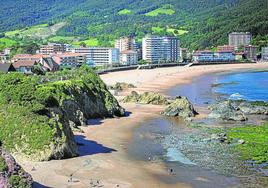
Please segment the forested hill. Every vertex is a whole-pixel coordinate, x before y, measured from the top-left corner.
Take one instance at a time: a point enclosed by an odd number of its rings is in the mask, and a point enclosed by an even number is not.
[[[176,35],[181,39],[184,46],[194,48],[202,48],[225,43],[227,42],[227,34],[232,31],[250,31],[255,35],[258,42],[267,40],[268,28],[268,0],[122,0],[44,0],[40,1],[32,0],[6,0],[1,2],[0,23],[0,32],[4,32],[39,24],[48,23],[53,24],[64,21],[66,25],[57,31],[57,36],[61,36],[61,40],[68,39],[75,36],[94,38],[100,45],[111,45],[111,43],[116,37],[133,34],[139,38],[143,37],[146,33],[150,33],[162,35]]]

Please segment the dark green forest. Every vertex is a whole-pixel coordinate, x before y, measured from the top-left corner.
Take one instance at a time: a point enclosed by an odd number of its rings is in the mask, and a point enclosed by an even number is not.
[[[95,38],[99,41],[100,45],[111,45],[111,41],[118,37],[126,35],[133,35],[140,39],[146,34],[151,33],[161,35],[177,35],[181,41],[182,46],[194,49],[200,49],[210,47],[227,43],[227,36],[229,32],[236,31],[248,31],[253,33],[254,37],[254,43],[265,45],[267,44],[268,26],[268,0],[122,0],[55,0],[44,0],[40,1],[32,0],[7,0],[1,2],[0,25],[0,36],[4,37],[5,32],[35,25],[47,23],[51,25],[64,21],[66,25],[57,31],[57,36],[69,37]]]

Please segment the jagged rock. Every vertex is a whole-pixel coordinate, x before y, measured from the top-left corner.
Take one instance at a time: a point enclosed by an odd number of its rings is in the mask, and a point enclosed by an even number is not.
[[[179,116],[185,118],[193,117],[198,114],[195,110],[193,106],[190,102],[186,97],[178,97],[169,105],[168,105],[162,114],[167,116],[171,116],[174,117]]]
[[[133,91],[132,91],[130,95],[126,96],[123,100],[124,103],[129,103],[129,102],[145,104],[161,105],[165,105],[169,104],[168,100],[162,95],[158,93],[154,92],[146,92],[142,94],[138,94],[137,92]]]
[[[3,188],[14,188],[18,187],[27,188],[31,188],[33,183],[33,180],[30,174],[29,174],[22,169],[20,165],[18,165],[13,157],[8,153],[1,148],[1,145],[0,147],[0,187]]]
[[[137,88],[132,84],[130,84],[122,82],[120,82],[116,83],[114,86],[110,86],[109,89],[118,91],[122,91],[126,89],[133,88]]]
[[[241,111],[246,114],[255,114],[264,115],[268,115],[268,103],[262,102],[248,102],[244,101],[242,102],[238,105],[238,106]]]
[[[246,121],[247,119],[246,115],[240,110],[238,106],[234,105],[233,105],[232,101],[228,100],[228,101],[219,102],[219,103],[212,105],[208,108],[212,111],[211,112],[209,115],[209,118],[214,119],[228,120],[237,121]]]

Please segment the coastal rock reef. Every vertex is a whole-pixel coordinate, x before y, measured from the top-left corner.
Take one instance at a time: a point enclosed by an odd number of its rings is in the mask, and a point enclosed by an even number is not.
[[[177,96],[179,97],[171,98],[169,99],[159,93],[153,92],[146,92],[142,94],[138,94],[137,92],[133,91],[132,91],[130,95],[126,96],[123,100],[123,102],[127,103],[131,102],[136,103],[146,104],[161,105],[165,105],[166,107],[162,114],[166,116],[175,117],[181,117],[186,119],[189,118],[193,117],[198,114],[195,110],[193,106],[187,97]]]
[[[220,102],[219,102],[208,107],[211,111],[210,115],[209,113],[209,118],[215,119],[219,119],[229,121],[227,120],[236,121],[244,121],[248,120],[247,114],[248,115],[268,115],[268,103],[259,101],[252,102],[248,101],[240,100],[228,100]]]
[[[22,167],[18,165],[13,157],[8,153],[1,148],[1,146],[0,147],[0,187],[3,188],[31,188],[33,183],[33,180],[31,176],[21,168]]]
[[[123,116],[125,112],[123,108],[119,105],[117,101],[108,90],[106,86],[100,78],[89,67],[82,67],[77,70],[63,71],[55,73],[50,73],[44,76],[26,76],[20,73],[0,74],[0,138],[3,142],[3,147],[13,155],[26,158],[37,161],[44,161],[54,159],[62,159],[78,156],[78,148],[71,128],[83,125],[85,125],[87,120],[91,118],[100,118],[118,116]]]

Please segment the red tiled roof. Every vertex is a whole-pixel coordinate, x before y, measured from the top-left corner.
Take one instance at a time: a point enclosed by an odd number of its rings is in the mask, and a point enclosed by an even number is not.
[[[17,54],[12,58],[23,58],[27,57],[27,58],[33,55],[29,54]]]
[[[25,60],[19,60],[19,61],[13,64],[13,65],[15,68],[26,67],[31,67],[37,64],[37,62],[33,60],[29,60],[23,61]]]

